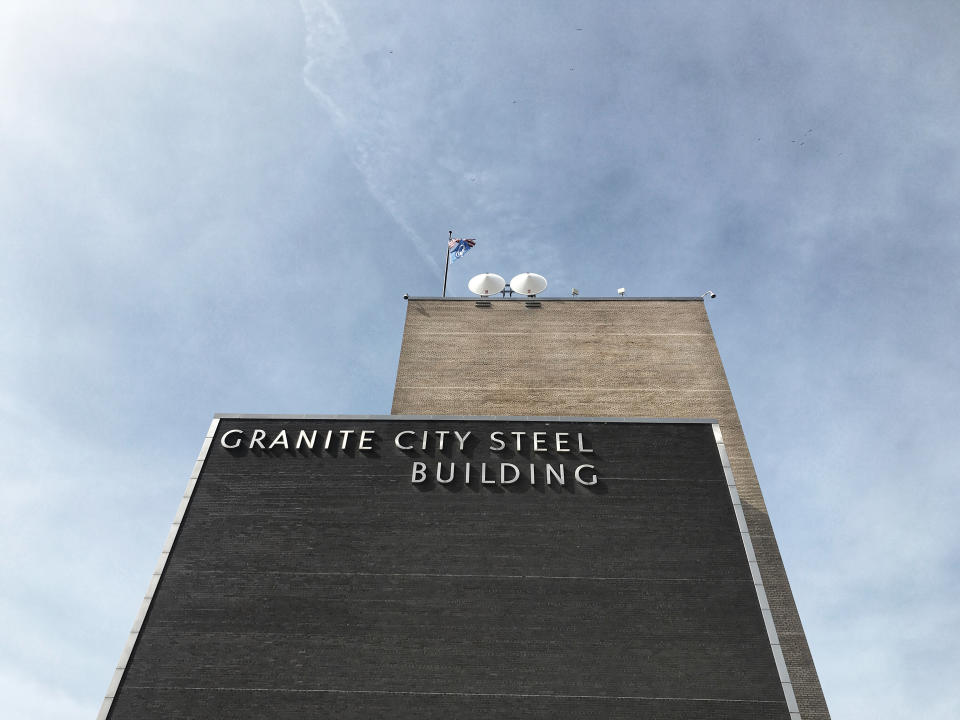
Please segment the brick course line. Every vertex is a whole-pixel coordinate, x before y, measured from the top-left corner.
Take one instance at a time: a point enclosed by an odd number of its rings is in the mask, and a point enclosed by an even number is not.
[[[486,697],[578,699],[625,700],[695,702],[709,702],[772,705],[784,705],[783,701],[718,698],[645,696],[532,693],[494,693],[472,692],[428,691],[355,690],[332,688],[311,689],[303,688],[239,688],[223,687],[167,686],[146,686],[128,685],[131,689],[150,690],[168,690],[206,692],[212,691],[225,692],[292,693],[325,693],[381,695],[433,696]]]

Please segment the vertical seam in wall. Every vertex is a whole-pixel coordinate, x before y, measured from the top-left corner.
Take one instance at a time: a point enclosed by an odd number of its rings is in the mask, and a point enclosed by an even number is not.
[[[112,705],[122,680],[157,588],[164,572],[170,553],[178,535],[184,517],[220,420],[216,417],[211,423],[170,529],[132,628],[128,636],[96,720],[106,720],[109,716]]]
[[[713,424],[713,430],[729,493],[738,524],[745,552],[765,626],[791,720],[801,720],[799,709],[763,583],[758,563],[728,456],[726,450],[719,424]]]

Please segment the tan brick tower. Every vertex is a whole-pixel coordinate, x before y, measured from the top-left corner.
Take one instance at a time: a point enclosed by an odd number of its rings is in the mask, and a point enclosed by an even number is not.
[[[719,422],[753,541],[762,579],[803,720],[827,720],[829,714],[789,585],[731,393],[701,298],[635,299],[511,299],[477,303],[469,299],[409,299],[392,410],[394,414],[413,415],[710,418]]]

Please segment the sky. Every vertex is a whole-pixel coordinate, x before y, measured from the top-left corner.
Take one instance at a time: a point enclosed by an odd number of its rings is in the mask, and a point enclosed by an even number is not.
[[[0,479],[0,712],[6,718],[72,719],[96,716],[213,413],[388,414],[406,307],[401,295],[439,296],[447,234],[477,238],[477,246],[451,268],[450,295],[464,295],[471,274],[539,272],[550,281],[544,296],[614,296],[695,296],[712,289],[708,311],[833,718],[960,718],[958,451],[952,430],[960,395],[957,295],[960,283],[960,3],[945,1],[726,2],[291,0],[96,1],[6,0],[0,7]]]

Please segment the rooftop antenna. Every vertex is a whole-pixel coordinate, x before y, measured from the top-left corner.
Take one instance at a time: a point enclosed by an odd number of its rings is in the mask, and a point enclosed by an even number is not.
[[[544,291],[547,286],[547,281],[545,277],[535,273],[528,272],[518,274],[511,279],[510,285],[513,290],[529,297],[534,297],[539,293]]]
[[[468,287],[471,292],[482,297],[486,297],[503,291],[505,287],[505,282],[503,278],[497,274],[493,273],[484,273],[473,276],[468,282]]]

